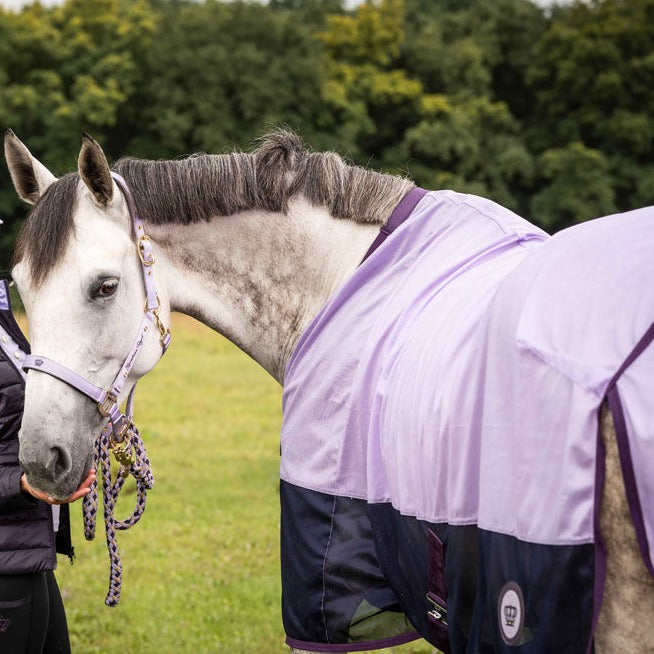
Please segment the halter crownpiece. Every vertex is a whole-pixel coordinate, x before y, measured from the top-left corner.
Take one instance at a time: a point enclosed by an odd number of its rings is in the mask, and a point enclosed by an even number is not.
[[[121,412],[118,401],[130,372],[139,354],[148,332],[154,323],[158,331],[163,355],[170,345],[171,337],[169,329],[164,326],[159,314],[160,305],[152,270],[155,260],[151,242],[146,233],[127,183],[120,175],[112,172],[112,177],[122,192],[127,204],[142,270],[146,297],[144,315],[138,332],[133,344],[111,386],[105,389],[94,384],[70,369],[46,357],[35,355],[25,355],[21,362],[23,369],[37,370],[48,374],[64,382],[96,402],[99,413],[109,420],[96,440],[94,456],[95,466],[102,469],[105,527],[111,564],[110,585],[105,602],[108,606],[117,606],[120,596],[122,566],[115,537],[116,529],[128,529],[139,520],[145,509],[146,491],[152,488],[154,481],[142,440],[132,420],[133,396],[136,384],[131,389],[127,399],[125,413]],[[125,479],[129,475],[135,476],[137,487],[137,504],[132,516],[123,521],[114,520],[113,513],[117,499]],[[83,500],[83,507],[86,539],[92,541],[95,531],[95,518],[97,511],[97,480]],[[121,467],[116,482],[112,482],[109,454],[110,449]]]

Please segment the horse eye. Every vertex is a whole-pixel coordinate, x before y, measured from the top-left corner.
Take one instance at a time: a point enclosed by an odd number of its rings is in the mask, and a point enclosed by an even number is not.
[[[116,291],[118,287],[118,279],[105,279],[100,282],[92,291],[92,297],[97,298],[107,298],[112,296]]]

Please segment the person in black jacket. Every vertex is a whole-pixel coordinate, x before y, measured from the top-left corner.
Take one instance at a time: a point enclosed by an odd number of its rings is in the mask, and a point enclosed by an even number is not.
[[[64,607],[54,573],[56,566],[56,552],[68,555],[72,561],[74,554],[70,536],[68,504],[84,496],[95,478],[95,471],[91,471],[78,490],[64,502],[59,502],[45,494],[30,487],[20,467],[18,457],[19,445],[18,436],[23,412],[25,377],[19,362],[30,347],[12,315],[7,283],[0,279],[0,654],[70,654],[69,637]]]

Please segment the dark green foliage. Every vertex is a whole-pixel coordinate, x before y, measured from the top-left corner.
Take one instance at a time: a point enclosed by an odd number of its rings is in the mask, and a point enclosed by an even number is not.
[[[531,213],[538,222],[551,231],[594,217],[611,214],[616,211],[615,194],[612,188],[608,162],[602,152],[585,147],[581,142],[574,142],[562,148],[549,149],[538,158],[537,167],[541,183],[541,190],[535,194],[531,202]]]
[[[486,195],[552,230],[602,214],[654,203],[654,0],[587,0],[547,12],[528,0],[371,0],[350,11],[343,0],[272,0],[268,3],[176,0],[69,0],[54,9],[36,4],[17,12],[0,9],[0,127],[12,127],[42,161],[60,175],[74,166],[83,130],[100,140],[112,160],[125,154],[154,158],[172,158],[192,152],[248,148],[256,137],[280,123],[294,128],[316,149],[334,148],[361,164],[411,175],[418,183],[433,188],[447,187]],[[0,266],[6,274],[11,246],[23,215],[3,164],[0,168]]]
[[[32,152],[56,172],[64,172],[74,165],[83,131],[91,132],[112,150],[108,136],[115,126],[119,109],[127,103],[140,79],[139,61],[149,46],[154,30],[154,19],[147,0],[69,0],[64,5],[49,10],[36,3],[18,13],[0,9],[0,127],[10,127],[27,141]],[[7,275],[10,250],[24,212],[12,188],[3,159],[0,175],[0,216],[6,224],[0,233],[0,274]]]
[[[606,171],[596,178],[596,184],[609,184],[610,194],[597,188],[591,195],[614,197],[617,208],[623,210],[654,203],[651,168],[654,163],[654,26],[654,0],[605,0],[584,4],[578,3],[558,15],[536,47],[536,56],[527,76],[535,97],[534,111],[529,118],[530,138],[533,148],[542,151],[565,148],[576,142],[600,152],[605,161]],[[578,213],[572,219],[581,220]]]
[[[196,151],[219,152],[235,146],[244,146],[268,128],[282,123],[299,129],[313,124],[320,109],[321,68],[320,51],[295,12],[279,11],[257,4],[207,2],[168,7],[159,14],[158,31],[166,37],[155,40],[142,63],[143,83],[133,100],[140,110],[134,125],[139,127],[125,148],[130,154],[151,157],[171,157]]]

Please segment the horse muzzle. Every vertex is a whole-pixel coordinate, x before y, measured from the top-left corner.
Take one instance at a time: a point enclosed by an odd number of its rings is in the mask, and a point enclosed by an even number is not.
[[[56,499],[63,500],[69,497],[79,486],[86,476],[92,464],[93,456],[91,439],[86,437],[75,438],[75,434],[88,433],[88,427],[82,432],[82,425],[70,426],[66,429],[62,429],[44,419],[41,411],[35,414],[41,420],[30,420],[30,413],[26,410],[19,436],[19,458],[22,470],[26,473],[28,484],[36,489],[47,493]]]

